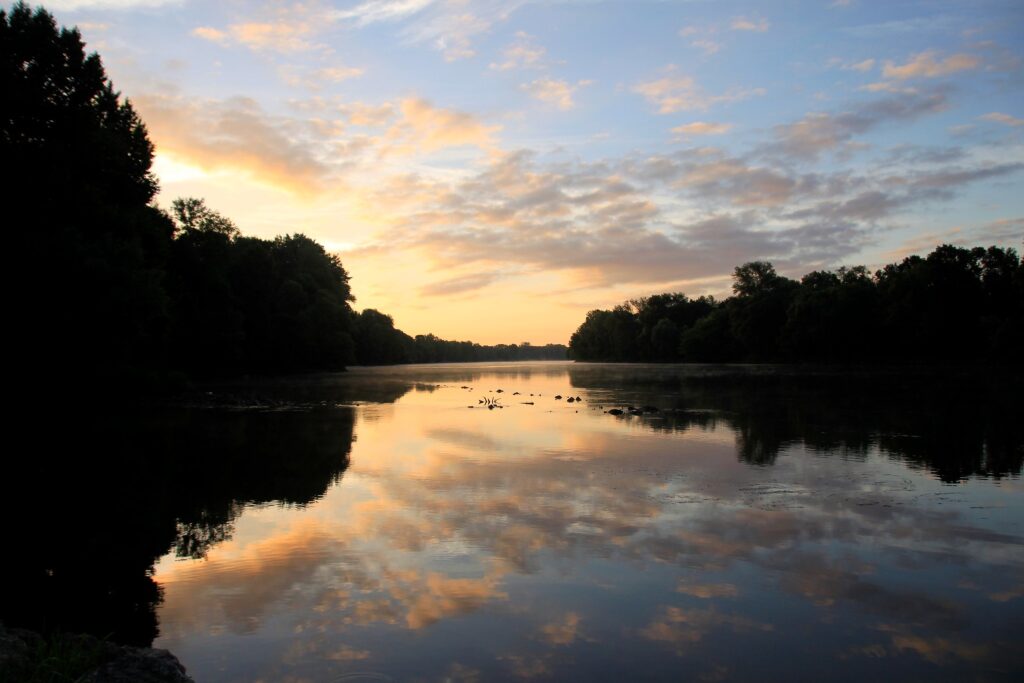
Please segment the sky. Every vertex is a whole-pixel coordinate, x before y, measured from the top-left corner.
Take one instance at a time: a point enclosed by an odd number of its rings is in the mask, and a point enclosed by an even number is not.
[[[589,311],[659,292],[728,296],[735,265],[766,259],[787,277],[844,265],[879,266],[942,244],[1024,247],[1024,4],[1017,0],[769,0],[749,2],[686,0],[319,0],[270,2],[185,0],[52,0],[44,5],[62,25],[78,25],[89,49],[99,52],[115,86],[139,112],[155,145],[161,207],[181,196],[201,197],[253,237],[303,233],[339,255],[351,278],[356,307],[386,311],[405,332],[488,343],[565,343]]]

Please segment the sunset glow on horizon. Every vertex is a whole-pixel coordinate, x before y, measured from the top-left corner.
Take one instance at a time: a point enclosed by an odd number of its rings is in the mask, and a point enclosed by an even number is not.
[[[251,236],[304,233],[339,255],[352,280],[356,309],[377,308],[406,332],[488,343],[565,343],[589,310],[659,292],[728,295],[733,267],[752,260],[769,260],[787,277],[844,265],[878,266],[944,243],[1021,248],[1024,237],[1024,6],[1017,2],[819,0],[802,2],[515,0],[369,0],[200,3],[193,0],[55,0],[43,3],[61,25],[78,25],[89,49],[98,51],[115,86],[137,109],[155,143],[161,207],[182,196],[200,197]]]

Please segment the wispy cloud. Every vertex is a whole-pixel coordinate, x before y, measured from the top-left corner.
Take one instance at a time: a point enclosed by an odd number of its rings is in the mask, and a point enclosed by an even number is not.
[[[836,150],[851,142],[853,138],[887,122],[912,120],[944,110],[949,104],[944,90],[933,90],[928,92],[917,92],[897,94],[860,105],[850,110],[833,113],[810,113],[800,120],[793,123],[778,125],[774,130],[776,141],[767,150],[796,158],[808,160],[816,159],[824,152]]]
[[[316,41],[316,36],[330,24],[329,16],[317,6],[298,5],[285,7],[277,7],[261,13],[249,21],[232,23],[223,29],[210,26],[200,26],[193,29],[190,35],[228,47],[238,45],[254,51],[264,51],[284,53],[319,52],[329,52],[327,46]]]
[[[488,272],[455,277],[428,284],[420,288],[420,294],[427,297],[449,296],[473,292],[486,287],[499,279],[499,274]]]
[[[709,39],[699,39],[691,42],[690,45],[695,48],[700,49],[704,54],[706,56],[717,54],[722,48],[722,44],[716,41]]]
[[[733,18],[730,24],[731,29],[741,31],[766,32],[770,27],[769,22],[762,17],[750,16],[752,17],[742,16],[738,16]]]
[[[869,58],[858,62],[848,63],[843,64],[841,68],[845,70],[849,70],[861,72],[868,72],[874,68],[876,61],[877,60]]]
[[[351,79],[360,77],[366,72],[362,68],[338,65],[315,68],[306,68],[294,65],[286,65],[278,68],[278,73],[285,82],[294,87],[301,87],[314,92],[322,89],[326,86],[339,83]]]
[[[522,90],[528,93],[531,97],[554,106],[561,110],[566,111],[575,107],[573,96],[579,89],[592,84],[592,80],[581,80],[574,84],[561,80],[546,77],[542,77],[531,82],[520,86]]]
[[[718,135],[726,133],[732,129],[732,124],[724,123],[715,123],[699,121],[682,125],[672,128],[672,132],[681,136],[695,136]]]
[[[543,67],[546,54],[546,49],[535,42],[535,38],[524,32],[520,31],[516,33],[514,42],[503,51],[503,61],[491,63],[489,68],[500,71],[506,71],[520,69],[537,69]]]
[[[342,20],[352,20],[356,25],[364,26],[379,22],[398,21],[412,16],[435,4],[436,0],[369,0],[350,9],[336,11],[335,18]]]
[[[993,112],[977,117],[982,120],[990,121],[999,123],[1013,127],[1024,126],[1024,119],[1019,118],[1000,112]]]
[[[670,65],[663,70],[665,75],[658,79],[642,82],[633,87],[633,91],[643,96],[658,108],[658,113],[669,114],[682,111],[705,110],[715,105],[740,101],[765,93],[764,88],[736,89],[716,95],[706,93],[691,76],[680,73],[675,65]]]
[[[441,53],[445,61],[455,61],[472,57],[476,54],[475,41],[481,36],[491,31],[492,27],[504,21],[521,6],[526,4],[526,0],[477,0],[471,3],[456,0],[455,2],[433,2],[425,12],[416,14],[402,30],[402,35],[411,42],[429,45]]]
[[[934,50],[928,50],[912,56],[906,64],[898,65],[888,60],[883,67],[883,77],[888,78],[902,80],[917,78],[935,78],[978,68],[981,63],[981,59],[975,55],[964,53],[957,53],[941,59],[938,52]]]

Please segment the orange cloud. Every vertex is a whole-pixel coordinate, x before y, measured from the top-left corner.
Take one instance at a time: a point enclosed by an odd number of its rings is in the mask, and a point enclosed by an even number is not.
[[[577,631],[582,618],[576,612],[568,612],[562,620],[543,626],[541,630],[546,641],[553,645],[568,645],[575,641],[577,637]]]
[[[244,97],[235,97],[224,100],[187,99],[173,94],[154,94],[137,95],[132,101],[147,123],[158,150],[205,170],[234,169],[299,194],[307,194],[319,190],[329,174],[329,166],[319,157],[319,144],[304,138],[300,125],[295,122],[267,114],[255,100]]]
[[[496,150],[495,134],[501,130],[501,126],[486,126],[469,113],[435,107],[428,101],[418,98],[408,98],[401,101],[398,108],[402,118],[385,133],[391,147],[388,151],[408,154],[427,153],[449,147],[472,146],[491,151]]]
[[[677,586],[676,591],[684,594],[703,599],[707,599],[738,596],[739,590],[735,584],[727,583],[721,583],[717,584],[709,583],[703,584],[695,583],[682,579]]]
[[[681,111],[698,110],[705,110],[717,104],[741,101],[765,93],[764,88],[744,89],[735,89],[719,95],[712,95],[705,93],[692,77],[678,73],[674,64],[665,69],[665,75],[661,78],[640,83],[633,87],[633,91],[643,96],[651,103],[657,106],[659,114],[669,114]]]
[[[719,613],[713,609],[703,610],[686,610],[672,606],[663,609],[662,617],[650,624],[640,632],[640,635],[650,640],[664,642],[670,644],[681,654],[694,644],[699,642],[713,630],[723,627],[728,627],[737,632],[756,630],[771,631],[775,628],[770,624],[761,623],[744,617]]]
[[[678,126],[672,129],[672,132],[678,135],[718,135],[726,133],[732,129],[732,124],[724,123],[714,123],[698,121],[692,123]]]
[[[927,50],[913,56],[906,64],[897,65],[890,61],[886,62],[883,68],[883,77],[901,80],[916,78],[934,78],[977,68],[981,63],[980,57],[964,53],[953,54],[943,59],[937,59],[938,52],[934,50]]]
[[[575,84],[571,84],[563,80],[559,80],[548,77],[542,77],[530,83],[520,86],[522,90],[528,93],[534,98],[546,103],[551,104],[564,111],[574,108],[575,104],[573,100],[573,94],[581,88],[593,84],[591,80],[581,80]]]

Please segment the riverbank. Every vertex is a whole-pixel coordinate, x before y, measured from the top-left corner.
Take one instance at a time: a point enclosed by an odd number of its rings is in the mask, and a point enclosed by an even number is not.
[[[194,683],[185,668],[169,650],[119,645],[84,634],[59,634],[47,637],[26,629],[7,628],[0,622],[0,683],[54,683],[68,681],[79,683]]]

